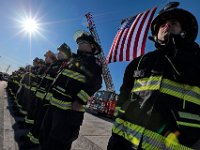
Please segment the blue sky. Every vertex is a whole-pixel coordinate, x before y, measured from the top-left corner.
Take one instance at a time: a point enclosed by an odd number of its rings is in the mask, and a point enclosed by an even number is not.
[[[73,35],[76,30],[84,30],[88,31],[86,24],[85,13],[91,12],[93,16],[100,39],[105,55],[107,55],[118,28],[122,19],[131,16],[133,16],[155,6],[159,6],[158,10],[162,8],[167,3],[171,1],[165,0],[94,0],[1,0],[0,9],[0,71],[5,71],[8,66],[10,65],[9,73],[21,66],[24,66],[31,63],[35,57],[43,58],[44,53],[48,50],[51,50],[55,52],[58,46],[65,42],[71,47],[75,53],[77,48],[75,42],[73,39]],[[112,76],[116,91],[118,92],[122,83],[124,70],[129,62],[123,62],[119,63],[112,63],[108,65]],[[38,21],[39,27],[39,33],[34,34],[30,37],[28,33],[22,31],[23,29],[20,22],[25,18],[30,16]],[[179,7],[191,11],[196,17],[199,23],[200,21],[200,10],[199,12],[200,0],[177,0],[181,2]],[[153,43],[147,39],[146,52],[154,50]],[[195,42],[199,43],[200,39],[199,35]],[[104,84],[102,89],[105,89]]]

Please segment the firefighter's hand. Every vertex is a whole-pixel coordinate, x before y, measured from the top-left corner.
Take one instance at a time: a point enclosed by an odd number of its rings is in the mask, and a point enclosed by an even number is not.
[[[178,135],[179,137],[180,133],[179,131],[175,131],[175,132],[168,133],[170,134],[166,137],[165,142],[166,146],[169,147],[172,145],[176,145],[179,144]]]
[[[125,112],[125,111],[121,109],[122,108],[118,106],[116,107],[115,108],[114,116],[115,118],[118,117],[122,116]]]
[[[78,111],[81,110],[82,106],[83,105],[78,102],[78,101],[74,101],[72,104],[72,110]]]

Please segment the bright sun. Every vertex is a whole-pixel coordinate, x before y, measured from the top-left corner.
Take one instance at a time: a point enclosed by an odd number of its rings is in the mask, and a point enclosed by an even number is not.
[[[23,28],[26,32],[31,33],[37,32],[39,28],[38,24],[36,20],[29,18],[31,19],[27,19],[22,22]]]

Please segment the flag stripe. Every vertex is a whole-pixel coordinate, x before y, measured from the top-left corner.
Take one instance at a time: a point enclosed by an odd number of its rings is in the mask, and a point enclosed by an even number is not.
[[[123,38],[121,45],[119,56],[119,61],[123,61],[123,54],[124,44],[126,39],[127,33],[128,35],[128,30],[125,30]]]
[[[113,56],[114,56],[113,60],[116,61],[117,51],[119,45],[120,47],[119,42],[120,40],[124,31],[120,31],[119,34],[118,38],[117,36],[116,44],[114,48],[117,50],[112,52],[114,52]]]
[[[107,63],[119,61],[119,62],[124,61],[129,61],[139,56],[144,54],[144,50],[145,48],[148,31],[149,28],[154,15],[157,8],[156,7],[143,13],[141,13],[133,17],[128,17],[130,18],[123,19],[121,26],[116,35],[114,39],[109,53],[106,60]]]
[[[150,15],[150,19],[148,21],[147,27],[146,27],[143,39],[142,44],[141,50],[141,54],[144,54],[146,43],[146,41],[148,33],[148,29],[149,29],[151,24],[151,20],[152,20],[157,8],[155,8],[157,7],[153,8],[152,13]]]
[[[140,24],[139,28],[137,32],[134,44],[133,50],[134,54],[133,52],[133,57],[136,58],[137,56],[137,50],[139,39],[141,34],[142,28],[144,25],[144,23],[146,19],[149,12],[149,10],[146,12],[145,12]]]
[[[118,32],[116,35],[113,43],[109,54],[109,62],[112,61],[112,57],[115,55],[113,55],[116,44],[118,38],[120,34],[118,33],[120,32],[122,31],[118,31]]]
[[[126,60],[129,61],[130,60],[130,56],[133,56],[129,54],[134,51],[131,51],[131,49],[132,38],[134,34],[135,33],[137,32],[133,32],[137,29],[136,26],[137,26],[139,21],[142,16],[143,15],[139,14],[135,21],[132,25],[130,31],[127,43],[126,56]]]

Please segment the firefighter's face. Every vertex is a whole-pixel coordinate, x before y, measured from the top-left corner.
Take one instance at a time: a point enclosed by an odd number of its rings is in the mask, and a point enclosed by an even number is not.
[[[51,57],[47,56],[45,58],[45,62],[46,64],[50,64],[53,63],[53,59]]]
[[[60,60],[64,60],[69,58],[63,51],[59,51],[57,55],[57,59]]]
[[[78,40],[78,50],[86,52],[92,52],[93,44],[92,44],[89,42],[84,40],[80,40],[79,42]]]
[[[33,66],[37,66],[38,64],[38,62],[37,61],[33,61]]]
[[[177,35],[181,33],[182,29],[180,22],[175,19],[172,19],[168,20],[159,27],[158,34],[158,40],[162,42],[168,41],[169,35],[172,34]]]

